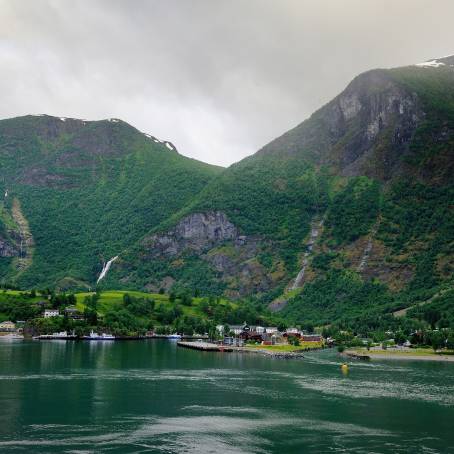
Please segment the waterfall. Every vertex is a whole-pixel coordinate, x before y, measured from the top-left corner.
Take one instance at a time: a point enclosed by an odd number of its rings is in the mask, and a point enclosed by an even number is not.
[[[116,257],[111,258],[108,262],[104,264],[103,268],[97,280],[97,283],[105,277],[110,268],[112,263],[117,259],[118,259],[118,256],[114,256]]]
[[[309,258],[313,251],[313,247],[316,241],[324,222],[324,218],[318,222],[314,220],[311,224],[311,233],[309,238],[306,244],[306,251],[303,258],[302,267],[299,272],[292,286],[291,287],[291,291],[299,288],[302,286],[306,269],[309,262]]]

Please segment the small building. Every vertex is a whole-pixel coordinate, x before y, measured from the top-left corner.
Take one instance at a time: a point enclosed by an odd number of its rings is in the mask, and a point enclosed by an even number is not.
[[[268,334],[277,334],[278,332],[278,328],[276,327],[266,327],[265,329],[265,333]]]
[[[0,331],[5,332],[11,332],[16,330],[16,324],[11,321],[5,321],[0,323]]]
[[[216,330],[220,335],[224,334],[224,325],[220,324],[218,325],[216,325]]]
[[[258,334],[264,334],[265,332],[265,328],[261,326],[254,326],[256,327],[252,327],[252,330],[256,332]]]
[[[225,338],[224,336],[223,343],[224,345],[241,347],[244,346],[244,340],[240,338],[236,337],[234,337],[226,336]]]
[[[45,309],[43,314],[44,318],[46,318],[55,317],[60,315],[60,313],[58,309]]]
[[[240,335],[244,333],[248,333],[250,330],[250,326],[245,323],[242,325],[231,325],[230,328],[230,332],[233,332],[235,336],[236,335]]]
[[[291,327],[286,329],[285,334],[288,336],[299,336],[300,332],[298,328],[294,327]]]

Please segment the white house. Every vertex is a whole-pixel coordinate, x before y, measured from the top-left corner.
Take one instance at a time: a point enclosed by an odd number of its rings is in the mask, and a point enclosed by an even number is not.
[[[220,325],[216,325],[216,329],[217,331],[220,335],[224,334],[224,325],[218,324]]]
[[[239,335],[243,333],[244,329],[243,330],[243,325],[231,325],[230,327],[230,331],[234,333],[235,335]]]
[[[298,328],[292,327],[286,329],[286,333],[289,335],[298,335],[299,333],[299,332]]]
[[[256,326],[255,329],[253,329],[257,334],[261,334],[265,333],[265,328],[261,326]]]
[[[266,334],[274,334],[278,333],[278,328],[276,327],[266,327],[265,330]]]
[[[45,309],[44,314],[43,313],[44,318],[48,318],[53,317],[61,315],[60,314],[58,309]]]
[[[4,331],[8,332],[10,331],[14,331],[16,327],[15,323],[14,323],[10,321],[5,321],[0,323],[0,331]]]

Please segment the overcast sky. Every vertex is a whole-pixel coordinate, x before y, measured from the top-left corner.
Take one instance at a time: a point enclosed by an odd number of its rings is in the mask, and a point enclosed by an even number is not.
[[[454,0],[410,0],[178,0],[0,0],[0,118],[40,113],[93,120],[114,117],[123,119],[143,131],[174,142],[181,154],[215,164],[228,165],[254,152],[269,141],[299,123],[343,89],[354,76],[367,69],[406,65],[454,53]]]

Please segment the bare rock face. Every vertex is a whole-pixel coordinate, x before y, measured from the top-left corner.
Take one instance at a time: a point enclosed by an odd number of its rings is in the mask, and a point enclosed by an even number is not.
[[[195,254],[210,265],[218,277],[226,286],[226,295],[233,298],[253,293],[258,293],[269,290],[275,283],[265,268],[257,261],[257,257],[264,243],[263,238],[241,235],[238,229],[227,217],[225,213],[218,211],[193,213],[183,219],[172,229],[164,233],[154,235],[144,240],[145,252],[144,260],[170,260],[174,263],[184,262],[185,256]],[[158,283],[150,281],[149,288],[164,287],[164,281]],[[171,276],[167,276],[167,289],[175,282]]]
[[[348,176],[353,176],[365,174],[379,179],[386,180],[402,172],[404,164],[402,158],[408,151],[408,146],[417,127],[424,118],[424,113],[415,94],[404,89],[383,72],[379,71],[371,71],[355,79],[340,96],[333,101],[332,108],[340,110],[340,116],[337,120],[337,125],[332,125],[332,130],[336,139],[342,143],[341,151],[338,144],[332,149],[328,156],[331,162],[335,162],[343,175]],[[371,90],[371,86],[377,89]]]
[[[19,253],[17,249],[11,244],[4,239],[0,237],[0,257],[15,257],[19,255]]]
[[[171,230],[163,234],[158,234],[151,237],[146,241],[147,248],[153,251],[154,254],[169,256],[175,256],[187,249],[197,251],[201,251],[215,245],[228,240],[234,240],[238,238],[238,230],[227,218],[225,214],[221,212],[208,212],[206,213],[195,213],[188,216],[182,220]]]
[[[409,145],[417,128],[426,117],[418,96],[397,82],[387,70],[373,70],[356,77],[343,92],[298,126],[264,147],[259,153],[266,154],[280,153],[293,155],[301,154],[302,158],[310,159],[318,165],[327,165],[336,173],[346,176],[364,175],[386,181],[408,170],[405,163],[405,157],[409,152]]]

